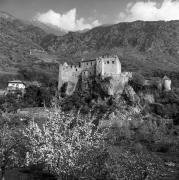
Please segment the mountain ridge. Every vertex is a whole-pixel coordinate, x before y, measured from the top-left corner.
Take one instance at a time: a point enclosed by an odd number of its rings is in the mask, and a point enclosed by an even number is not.
[[[44,76],[45,78],[50,76],[57,79],[58,67],[55,61],[57,56],[53,55],[48,55],[40,45],[41,41],[47,34],[45,31],[40,28],[33,25],[13,17],[5,13],[1,13],[0,18],[0,88],[5,88],[7,85],[7,81],[19,78],[20,74],[19,72],[23,70],[27,71],[31,71],[35,73],[36,72],[40,72],[38,77],[42,79]],[[31,54],[31,50],[36,50],[41,53]]]
[[[136,61],[140,62],[141,66],[144,65],[153,68],[157,69],[151,65],[154,64],[159,68],[166,70],[177,71],[179,68],[179,21],[171,21],[167,22],[163,21],[153,21],[149,22],[141,21],[136,21],[134,22],[126,22],[113,25],[105,26],[100,26],[81,34],[77,33],[69,33],[61,37],[56,36],[46,37],[42,40],[41,45],[44,49],[51,53],[55,53],[59,55],[63,59],[68,60],[68,56],[78,61],[82,58],[93,58],[99,55],[114,53],[118,54],[121,58],[125,66],[129,62],[125,62],[125,58],[128,61]]]
[[[62,36],[66,34],[66,32],[61,29],[57,27],[52,25],[48,25],[37,20],[33,20],[28,23],[31,23],[33,25],[38,27],[42,29],[48,34],[53,34],[58,36]]]
[[[104,25],[93,28],[93,29],[82,32],[69,32],[60,37],[54,34],[49,34],[41,28],[18,19],[7,13],[1,12],[0,17],[0,71],[7,71],[11,72],[12,69],[18,69],[19,67],[26,66],[30,68],[39,63],[37,62],[47,63],[54,62],[53,59],[61,63],[65,62],[74,63],[81,61],[81,59],[89,59],[108,54],[114,54],[118,55],[122,64],[122,71],[136,71],[145,74],[155,75],[158,71],[179,73],[179,21],[152,21],[147,22],[143,21],[125,22],[112,25]],[[31,49],[42,51],[42,52],[39,56],[31,55],[29,53]],[[43,62],[43,56],[46,60]]]

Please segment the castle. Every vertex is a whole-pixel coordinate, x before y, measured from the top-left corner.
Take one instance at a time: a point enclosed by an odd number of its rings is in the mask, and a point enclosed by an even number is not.
[[[92,78],[90,77],[101,77],[99,78],[104,79],[107,77],[111,77],[111,79],[107,86],[106,90],[108,93],[108,95],[113,95],[117,92],[123,91],[125,85],[128,84],[129,80],[133,78],[133,73],[131,72],[122,72],[121,69],[121,64],[119,59],[118,56],[114,55],[109,55],[111,56],[105,56],[99,57],[95,59],[89,60],[83,60],[79,63],[75,65],[68,65],[65,61],[64,65],[60,64],[59,69],[59,73],[58,90],[60,91],[62,86],[66,83],[67,84],[66,95],[70,95],[75,91],[80,77],[82,81],[81,86],[83,90],[89,88],[88,85],[89,85]],[[143,85],[147,87],[156,84],[158,89],[162,89],[162,88],[166,91],[170,91],[171,89],[171,81],[166,75],[163,79],[159,78],[159,82],[155,77],[154,80],[145,80]]]
[[[58,89],[60,90],[64,83],[66,83],[70,84],[68,88],[68,94],[72,94],[76,88],[76,86],[80,76],[81,76],[84,87],[86,86],[86,82],[91,78],[89,77],[95,77],[99,76],[103,78],[103,79],[107,77],[113,77],[116,81],[120,81],[124,84],[127,80],[128,82],[129,73],[121,73],[121,64],[119,59],[118,56],[114,55],[109,55],[111,56],[105,56],[99,57],[95,59],[89,60],[82,60],[79,64],[75,65],[68,65],[65,61],[64,65],[60,64],[59,69],[59,78]]]

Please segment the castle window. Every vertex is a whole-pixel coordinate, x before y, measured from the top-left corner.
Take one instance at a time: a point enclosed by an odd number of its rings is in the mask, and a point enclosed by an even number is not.
[[[88,63],[87,64],[88,66]]]
[[[79,65],[79,68],[81,68],[81,65]]]
[[[112,61],[112,64],[114,64],[114,61]]]
[[[109,61],[107,61],[107,64],[109,64]]]
[[[77,72],[77,69],[76,70]]]

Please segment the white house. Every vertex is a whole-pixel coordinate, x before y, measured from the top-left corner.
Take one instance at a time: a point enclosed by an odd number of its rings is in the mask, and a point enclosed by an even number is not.
[[[11,92],[22,91],[20,92],[24,93],[26,87],[24,82],[23,82],[19,80],[12,80],[14,81],[9,81],[8,84],[7,89],[7,93]]]

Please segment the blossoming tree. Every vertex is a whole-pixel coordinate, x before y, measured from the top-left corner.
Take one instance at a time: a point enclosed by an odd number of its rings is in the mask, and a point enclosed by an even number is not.
[[[94,166],[94,162],[96,162],[98,158],[104,151],[105,147],[104,144],[104,140],[106,133],[106,129],[101,130],[94,126],[93,121],[90,117],[83,117],[79,115],[69,114],[65,114],[59,110],[55,110],[54,112],[49,112],[48,118],[41,127],[33,121],[29,123],[31,124],[25,129],[24,134],[28,141],[28,150],[26,161],[28,165],[41,163],[48,167],[49,171],[54,174],[59,175],[65,174],[66,175],[71,175],[74,177],[79,177],[94,176],[93,172],[95,169],[100,167]]]

